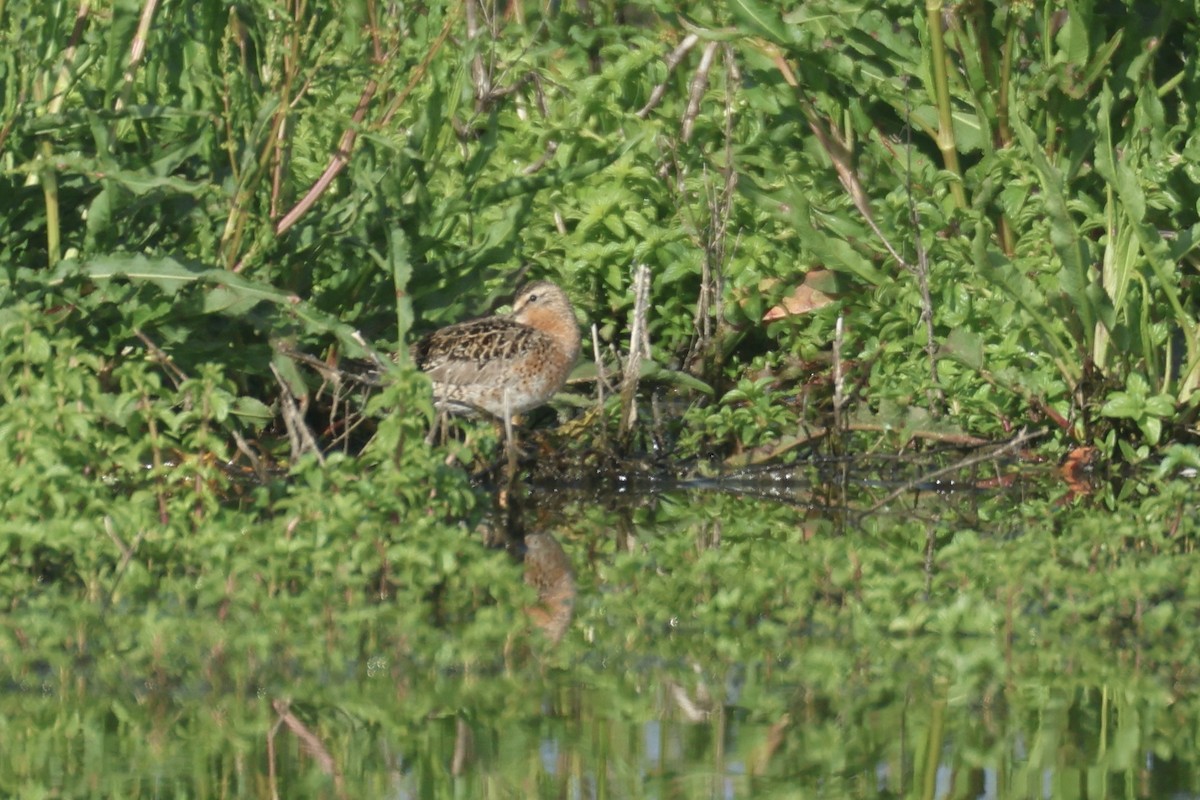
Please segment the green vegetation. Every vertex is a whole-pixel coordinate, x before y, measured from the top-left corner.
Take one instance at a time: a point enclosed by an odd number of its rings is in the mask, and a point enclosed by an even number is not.
[[[711,710],[686,767],[720,764],[729,725],[742,727],[739,794],[822,783],[834,797],[875,794],[877,765],[889,764],[888,789],[929,795],[943,735],[965,771],[1026,757],[1004,777],[1013,797],[1038,792],[1042,770],[1090,770],[1091,789],[1058,785],[1054,796],[1094,796],[1112,775],[1130,796],[1148,754],[1168,765],[1194,750],[1197,591],[1186,567],[1196,535],[1196,501],[1168,477],[1200,462],[1194,440],[1200,403],[1200,148],[1197,2],[882,3],[733,1],[328,3],[63,4],[0,0],[0,583],[8,601],[0,636],[0,730],[12,759],[0,782],[29,796],[107,795],[112,761],[127,765],[126,796],[234,796],[385,795],[389,769],[421,777],[414,794],[451,793],[465,727],[497,793],[552,791],[566,775],[593,774],[636,796],[642,755],[625,748],[679,691]],[[580,576],[576,621],[556,651],[531,632],[519,563],[482,542],[496,503],[458,464],[483,471],[497,437],[472,424],[466,442],[432,445],[429,383],[405,362],[410,333],[490,311],[526,276],[559,281],[597,334],[567,398],[532,422],[572,421],[555,446],[590,467],[651,453],[668,464],[789,462],[806,448],[828,455],[1002,439],[1028,426],[1049,458],[1089,444],[1116,466],[1090,507],[1064,497],[887,515],[846,515],[844,484],[829,516],[714,497],[611,514],[590,502],[569,509],[561,538]],[[637,430],[619,436],[620,380],[639,312],[647,321]],[[548,736],[598,760],[548,778],[538,752]],[[648,304],[636,308],[634,272],[649,274]],[[1144,460],[1158,466],[1153,480],[1124,469]],[[612,724],[592,734],[572,727],[594,717]],[[383,372],[382,388],[354,380],[368,369]],[[801,289],[833,300],[805,306]]]
[[[1189,436],[1196,417],[1200,340],[1195,324],[1200,145],[1193,122],[1199,81],[1187,55],[1197,21],[1189,6],[931,5],[926,12],[830,0],[783,12],[757,0],[735,0],[720,10],[643,3],[379,8],[355,4],[275,8],[204,3],[187,12],[120,3],[107,12],[34,7],[18,0],[3,5],[2,157],[5,295],[33,314],[59,309],[58,324],[115,364],[161,350],[187,376],[215,365],[236,379],[229,389],[257,426],[278,420],[277,387],[306,399],[322,382],[286,352],[365,356],[355,330],[381,351],[396,351],[418,312],[422,329],[483,312],[511,290],[520,269],[564,283],[592,324],[611,375],[629,346],[633,267],[644,263],[652,276],[647,331],[659,385],[694,393],[680,456],[745,446],[829,419],[833,320],[844,317],[845,409],[852,425],[921,432],[933,426],[994,439],[1013,426],[1056,420],[1061,441],[1100,444],[1107,454],[1139,458],[1161,443]],[[818,311],[760,322],[814,270],[831,270],[835,303]],[[766,407],[742,420],[750,375],[767,394]],[[289,461],[263,438],[267,456]]]

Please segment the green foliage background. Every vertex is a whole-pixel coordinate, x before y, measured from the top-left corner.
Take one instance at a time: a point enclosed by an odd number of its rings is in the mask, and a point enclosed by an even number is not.
[[[73,308],[59,322],[110,359],[150,338],[189,375],[210,363],[234,377],[236,395],[271,406],[277,368],[300,391],[314,382],[275,356],[278,340],[360,356],[351,328],[385,351],[399,347],[418,310],[421,329],[482,312],[509,294],[518,275],[552,277],[566,285],[605,346],[627,349],[633,265],[645,264],[652,275],[650,334],[656,363],[701,378],[717,395],[697,398],[688,429],[711,432],[707,446],[741,446],[794,428],[795,413],[758,413],[758,436],[747,436],[745,387],[725,395],[747,373],[770,375],[774,399],[796,394],[793,365],[826,358],[835,315],[844,314],[860,419],[911,428],[915,414],[953,417],[956,429],[985,436],[1049,415],[1069,438],[1132,448],[1185,434],[1194,419],[1200,348],[1194,320],[1197,216],[1196,74],[1187,52],[1197,26],[1194,6],[1078,3],[909,5],[824,2],[782,9],[752,0],[734,0],[722,6],[633,3],[378,6],[358,3],[265,7],[203,3],[184,9],[119,2],[101,10],[5,3],[1,139],[5,292],[44,308]],[[833,270],[838,303],[822,312],[763,325],[761,315],[816,269]]]

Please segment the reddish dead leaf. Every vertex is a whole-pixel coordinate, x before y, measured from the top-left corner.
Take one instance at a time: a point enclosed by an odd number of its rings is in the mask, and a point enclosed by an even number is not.
[[[1096,479],[1095,470],[1099,457],[1099,451],[1094,447],[1087,446],[1074,448],[1060,466],[1060,473],[1072,493],[1078,495],[1090,494],[1094,488]]]

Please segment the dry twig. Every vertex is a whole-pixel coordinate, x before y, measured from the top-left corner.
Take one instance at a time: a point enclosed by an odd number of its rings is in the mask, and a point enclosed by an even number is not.
[[[329,164],[323,173],[303,197],[276,225],[275,234],[280,236],[296,223],[314,204],[348,163],[360,126],[378,86],[377,80],[371,79],[363,90],[358,106]],[[433,58],[444,44],[458,15],[457,9],[447,15],[442,31],[417,68],[413,70],[409,81],[373,127],[379,129],[385,127],[426,73]]]
[[[120,95],[114,105],[114,110],[119,112],[126,106],[132,93],[134,78],[137,70],[140,66],[145,53],[146,45],[152,20],[157,6],[157,0],[147,0],[139,19],[139,23],[132,42],[130,56],[126,71],[123,76],[124,84]]]
[[[670,75],[682,60],[685,55],[699,42],[699,36],[695,34],[688,34],[665,60],[667,75],[663,82],[656,86],[646,104],[635,113],[638,118],[645,119],[649,114],[661,101],[666,92]]]
[[[707,44],[702,54],[701,59],[690,85],[689,100],[682,120],[681,131],[681,140],[685,142],[690,140],[694,127],[694,123],[699,113],[702,100],[708,84],[708,78],[719,44],[715,40]]]

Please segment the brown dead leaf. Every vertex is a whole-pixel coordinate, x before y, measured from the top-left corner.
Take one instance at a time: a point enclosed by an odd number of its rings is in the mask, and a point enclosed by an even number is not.
[[[807,273],[803,282],[782,299],[781,303],[768,310],[762,318],[765,323],[789,316],[805,314],[830,304],[835,300],[832,296],[816,288],[817,284],[832,277],[830,270],[817,269]],[[779,282],[774,279],[766,279],[759,284],[760,291],[767,291]]]

